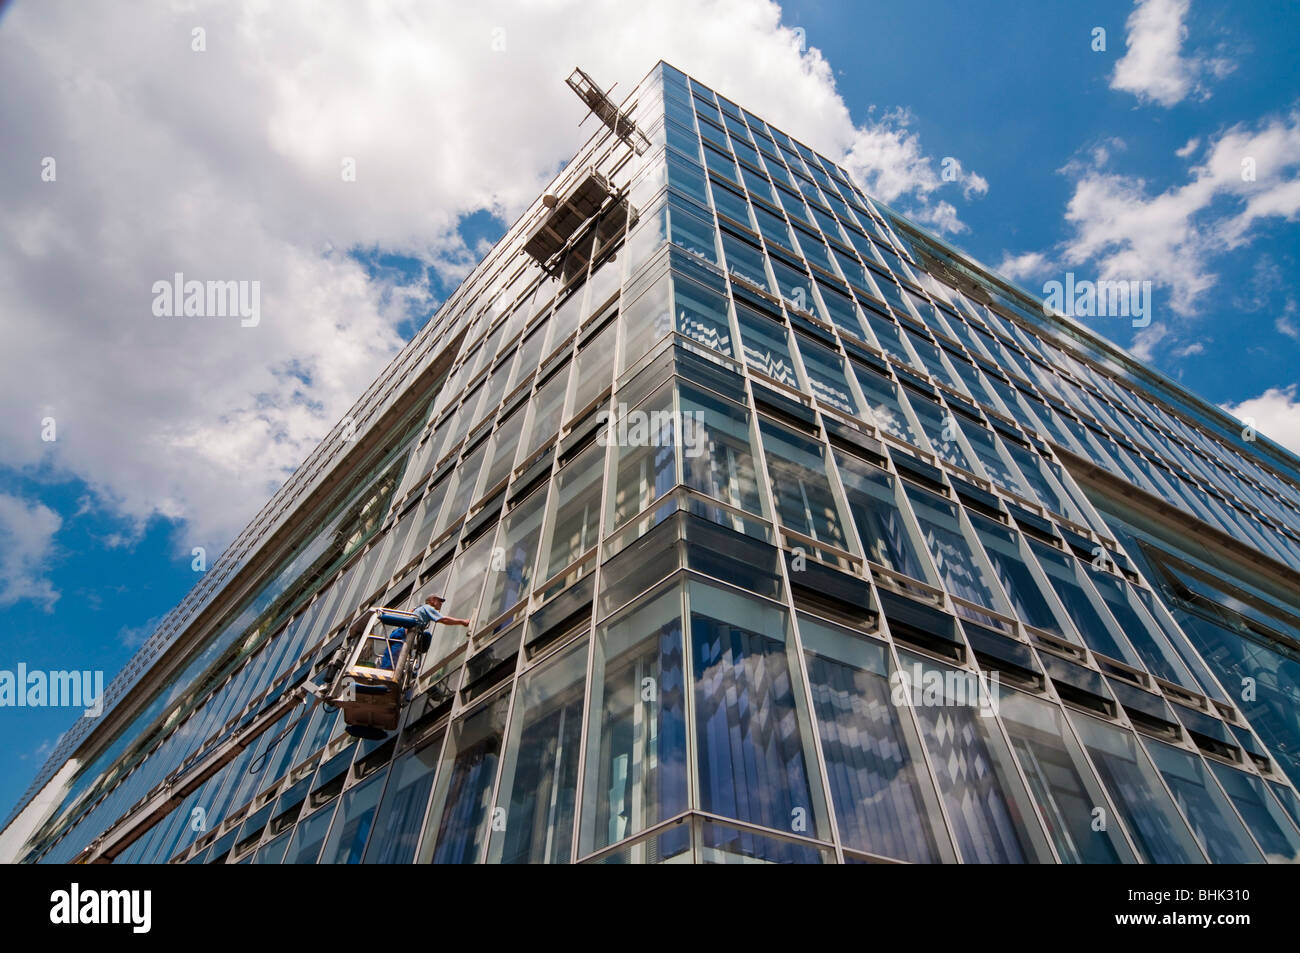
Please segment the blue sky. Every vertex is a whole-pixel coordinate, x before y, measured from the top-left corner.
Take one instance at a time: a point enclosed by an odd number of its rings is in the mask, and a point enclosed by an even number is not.
[[[1124,320],[1097,318],[1088,323],[1211,401],[1257,417],[1262,432],[1300,448],[1296,212],[1300,187],[1300,7],[1282,2],[879,2],[766,3],[731,0],[647,9],[561,0],[549,13],[493,3],[448,23],[418,4],[362,12],[340,3],[326,17],[293,3],[254,15],[231,5],[160,6],[125,20],[72,3],[13,4],[0,19],[0,109],[11,145],[0,161],[0,306],[9,317],[0,333],[0,396],[0,669],[102,669],[109,678],[196,580],[190,550],[205,546],[209,564],[582,140],[581,107],[561,82],[574,63],[627,90],[662,56],[848,166],[863,186],[1033,292],[1065,274],[1153,281],[1153,323],[1139,335]],[[174,273],[262,281],[265,317],[258,329],[151,319],[147,288]],[[75,714],[65,709],[0,709],[0,807],[7,812]],[[59,159],[56,183],[31,174],[46,155]],[[357,182],[339,184],[340,157],[356,158]],[[940,176],[944,158],[958,159],[963,175],[953,183]],[[565,5],[589,18],[590,30],[568,29]],[[45,417],[57,420],[56,441],[38,438]],[[1241,160],[1255,159],[1255,179],[1240,179]]]

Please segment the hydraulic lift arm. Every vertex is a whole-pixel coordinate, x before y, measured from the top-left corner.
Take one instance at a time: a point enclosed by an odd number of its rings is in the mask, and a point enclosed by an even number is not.
[[[237,729],[210,753],[182,774],[169,778],[149,800],[124,820],[91,842],[72,862],[77,863],[110,863],[133,843],[164,819],[191,794],[287,714],[303,703],[308,689],[301,683],[284,692],[278,700],[246,725]]]

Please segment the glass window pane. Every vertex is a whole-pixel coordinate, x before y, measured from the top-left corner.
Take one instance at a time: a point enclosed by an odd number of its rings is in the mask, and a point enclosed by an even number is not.
[[[401,756],[391,767],[391,779],[383,795],[383,801],[376,815],[375,832],[362,862],[369,864],[409,864],[414,860],[420,831],[435,777],[442,738],[440,733],[435,739],[417,750]]]
[[[534,581],[533,572],[547,497],[545,488],[534,492],[514,507],[502,522],[489,566],[488,577],[478,618],[486,624],[515,606],[530,593]]]
[[[576,790],[588,647],[588,640],[584,638],[561,652],[553,661],[521,678],[505,756],[497,802],[504,823],[494,826],[487,859],[493,863],[568,863],[573,845]]]
[[[952,669],[910,653],[899,652],[902,669],[894,683],[894,701],[914,707],[963,862],[970,863],[1019,863],[1050,862],[1051,856],[1030,803],[1012,763],[1010,754],[992,719],[992,704],[975,674]]]
[[[623,525],[630,518],[640,513],[677,483],[675,453],[676,432],[672,387],[665,386],[634,409],[625,411],[600,438],[616,445],[615,491],[610,494],[611,520],[609,529]]]
[[[777,515],[784,526],[813,539],[847,551],[848,545],[843,529],[843,520],[827,476],[827,448],[818,441],[809,439],[763,419],[760,426]]]
[[[788,832],[824,837],[818,802],[814,802],[809,771],[807,720],[796,698],[787,651],[788,616],[774,604],[694,582],[688,588],[692,650],[700,807],[709,812]]]
[[[581,412],[605,389],[610,386],[613,370],[617,322],[611,321],[581,348],[577,356],[575,393],[568,413],[571,417]]]
[[[719,263],[716,242],[716,230],[712,222],[699,215],[687,210],[685,205],[670,194],[668,205],[669,213],[669,237],[672,242],[706,259],[715,265]]]
[[[845,360],[842,356],[802,335],[796,335],[806,371],[814,394],[817,399],[852,416],[857,413],[857,408],[844,373]]]
[[[954,423],[952,414],[947,411],[939,404],[922,396],[914,391],[908,391],[907,398],[924,432],[928,438],[930,447],[945,462],[968,471],[973,469],[958,439],[959,432]]]
[[[1116,825],[1097,822],[1110,813],[1110,807],[1069,728],[1062,710],[1054,705],[1019,692],[1001,689],[999,711],[1015,753],[1060,859],[1064,863],[1137,863],[1136,857]]]
[[[654,344],[673,330],[674,324],[668,276],[665,274],[629,305],[625,306],[623,315],[624,335],[622,358],[619,367],[625,370],[649,352]]]
[[[1117,634],[1099,610],[1095,600],[1088,592],[1090,585],[1075,559],[1035,540],[1030,540],[1029,544],[1074,626],[1088,646],[1094,651],[1139,667],[1141,662],[1122,636]]]
[[[813,301],[811,278],[803,271],[791,267],[776,257],[771,257],[772,271],[781,297],[791,306],[799,311],[810,312],[814,306]]]
[[[759,248],[724,231],[721,236],[728,272],[769,293],[773,291],[766,273],[763,254]]]
[[[317,862],[323,864],[355,864],[361,861],[372,827],[388,770],[386,768],[343,794],[338,811],[338,816]]]
[[[492,819],[489,805],[500,753],[510,695],[508,688],[461,719],[453,723],[419,858],[419,863],[477,863]]]
[[[294,831],[292,840],[282,862],[286,864],[315,864],[328,831],[338,801],[336,799],[299,823]]]
[[[1143,860],[1148,863],[1205,863],[1204,858],[1133,734],[1074,712],[1070,717],[1087,752]]]
[[[750,413],[742,407],[703,391],[681,385],[680,394],[684,430],[683,443],[684,483],[718,500],[759,515],[764,515],[750,439]]]
[[[1254,776],[1212,761],[1210,767],[1245,822],[1270,863],[1300,863],[1300,834],[1277,802],[1270,797],[1263,781]]]
[[[932,583],[932,576],[926,567],[913,536],[907,527],[898,501],[896,479],[892,474],[851,456],[837,452],[835,456],[848,504],[868,559],[889,569],[919,580]]]
[[[944,499],[905,483],[906,494],[912,505],[923,536],[928,545],[936,566],[949,592],[961,598],[998,611],[1005,611],[993,590],[990,577],[961,530],[958,507]]]
[[[723,288],[709,289],[697,283],[673,276],[673,293],[677,331],[729,357],[733,355],[727,300]]]
[[[881,430],[896,438],[918,447],[922,445],[909,417],[898,400],[898,386],[891,380],[854,362],[852,366],[869,408],[874,422]]]
[[[737,303],[736,309],[746,363],[753,369],[791,387],[799,387],[789,346],[788,333],[784,325]]]
[[[673,587],[598,628],[593,669],[579,855],[612,845],[684,810],[687,804],[686,737],[680,588]]]
[[[1200,757],[1165,744],[1147,739],[1147,747],[1198,841],[1214,863],[1261,863],[1263,858],[1206,768],[1205,763]]]
[[[606,448],[599,443],[593,443],[560,471],[556,478],[556,488],[551,505],[552,515],[548,528],[550,542],[542,547],[544,555],[538,570],[538,580],[546,580],[558,573],[596,544],[599,530],[599,512]]]
[[[806,655],[814,706],[840,837],[844,846],[918,864],[955,860],[912,721],[890,698],[888,650],[882,644],[812,618],[800,616],[799,628]]]
[[[1029,567],[1022,552],[1019,534],[1003,525],[975,513],[968,513],[974,530],[1018,617],[1027,624],[1072,641],[1077,641],[1072,631],[1068,631]]]
[[[530,411],[530,418],[517,460],[521,463],[532,455],[548,439],[557,433],[561,422],[571,365],[566,362],[559,371],[544,382],[533,399]]]

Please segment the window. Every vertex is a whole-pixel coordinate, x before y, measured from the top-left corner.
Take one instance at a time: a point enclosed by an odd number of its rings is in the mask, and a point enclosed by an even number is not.
[[[711,288],[673,275],[673,295],[677,330],[701,344],[729,357],[733,355],[728,314],[728,304],[724,287]]]
[[[851,393],[844,371],[845,360],[841,355],[803,335],[796,335],[805,368],[814,394],[818,400],[847,414],[853,415],[857,413],[856,402]]]
[[[736,309],[745,359],[750,368],[793,388],[797,388],[799,384],[790,350],[788,331],[783,324],[737,303]]]
[[[898,386],[891,380],[854,362],[852,366],[875,424],[885,433],[918,447],[921,443],[909,416],[898,399]]]
[[[532,492],[525,500],[516,505],[502,521],[498,532],[478,618],[483,622],[491,621],[526,599],[533,585],[533,572],[547,496],[546,488]]]
[[[538,569],[538,580],[545,580],[554,576],[596,545],[599,527],[599,512],[605,457],[605,446],[594,442],[563,468],[555,477],[556,489],[552,495],[551,514],[547,529],[549,542],[542,544],[543,557]]]
[[[287,851],[282,862],[286,864],[312,864],[316,863],[329,828],[337,803],[336,799],[298,824],[295,830]]]
[[[686,734],[680,587],[671,587],[614,618],[597,630],[593,667],[579,852],[580,856],[613,844],[685,810],[687,801]],[[688,837],[689,828],[676,828],[674,836]]]
[[[684,483],[709,496],[752,513],[764,515],[750,439],[750,413],[742,407],[695,388],[681,386],[680,392],[683,426],[683,453]]]
[[[1078,713],[1072,713],[1070,717],[1141,857],[1145,863],[1205,863],[1204,858],[1161,783],[1158,776],[1132,734]]]
[[[1199,756],[1149,739],[1146,746],[1198,841],[1213,863],[1261,863],[1263,858]]]
[[[498,765],[510,694],[508,689],[497,694],[452,725],[447,752],[444,758],[418,863],[477,863],[484,845],[491,819],[489,803]]]
[[[420,831],[435,776],[442,737],[442,733],[419,749],[403,755],[394,762],[390,770],[391,776],[375,818],[373,836],[362,861],[368,864],[407,864],[414,860]]]
[[[987,712],[990,701],[976,675],[950,668],[907,652],[899,652],[902,676],[895,684],[917,715],[962,859],[965,863],[1023,863],[1050,862],[1052,857],[1004,742]]]
[[[375,775],[342,794],[337,817],[317,863],[323,864],[353,864],[361,862],[375,818],[384,783],[387,779],[388,769],[384,768]]]
[[[1210,768],[1246,824],[1269,863],[1295,863],[1300,861],[1300,834],[1290,822],[1285,811],[1269,795],[1264,782],[1256,777],[1216,762],[1209,762]]]
[[[1014,531],[976,513],[967,513],[973,527],[1018,617],[1025,623],[1074,642],[1078,639],[1062,622],[1050,600],[1040,585],[1022,550],[1019,534]]]
[[[776,605],[728,590],[693,582],[687,588],[691,637],[700,807],[704,811],[791,833],[826,837],[821,797],[814,798],[810,769],[811,737],[801,691],[796,691],[787,650],[789,624],[785,611]]]
[[[826,448],[818,441],[809,439],[765,419],[760,419],[760,427],[777,514],[782,524],[795,532],[843,550],[848,550],[841,514],[827,476]]]
[[[520,679],[515,711],[507,741],[497,802],[503,823],[493,826],[487,860],[492,863],[568,863],[573,845],[576,793],[588,647],[585,636],[540,668]]]
[[[545,441],[557,433],[560,425],[570,373],[570,363],[566,361],[557,372],[543,382],[533,399],[529,411],[530,417],[518,458],[521,462],[532,456]]]
[[[1044,818],[1058,857],[1064,863],[1136,863],[1137,859],[1116,824],[1097,824],[1098,817],[1105,817],[1112,811],[1065,719],[1064,711],[1054,705],[1015,691],[1001,689],[999,712],[1035,802]]]
[[[671,386],[664,386],[655,394],[611,424],[615,428],[626,428],[626,433],[610,440],[616,445],[615,485],[610,496],[610,530],[623,525],[628,520],[640,513],[677,483],[677,472],[674,449],[677,438],[673,408],[673,392]]]
[[[760,249],[724,230],[722,234],[722,243],[728,271],[752,285],[770,293],[771,289],[764,265],[764,258]]]
[[[911,502],[923,535],[929,547],[937,568],[949,592],[963,599],[997,611],[1005,611],[994,592],[992,579],[963,533],[959,517],[960,508],[949,501],[909,484],[905,484],[906,494]]]
[[[1035,540],[1029,540],[1029,546],[1038,560],[1070,619],[1087,645],[1096,652],[1137,667],[1141,667],[1141,662],[1121,634],[1114,629],[1099,609],[1098,600],[1089,593],[1090,585],[1075,559]]]
[[[799,616],[799,628],[806,655],[814,708],[840,837],[845,847],[916,863],[946,862],[955,858],[925,762],[918,736],[905,707],[896,706],[891,698],[889,652],[883,644],[813,618]]]
[[[848,504],[868,559],[891,570],[919,580],[932,583],[932,575],[925,565],[911,531],[907,528],[897,495],[897,480],[892,474],[851,456],[837,452],[834,456],[845,491]]]
[[[719,264],[716,233],[711,217],[707,219],[693,210],[688,210],[688,206],[670,193],[668,202],[669,222],[669,237],[672,242],[703,258],[716,265]]]

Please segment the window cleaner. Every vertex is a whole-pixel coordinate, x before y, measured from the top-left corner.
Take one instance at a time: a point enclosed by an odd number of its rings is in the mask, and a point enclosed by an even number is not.
[[[354,640],[346,641],[322,671],[319,684],[309,682],[304,689],[326,703],[342,710],[348,733],[361,738],[380,738],[397,727],[401,711],[419,674],[423,657],[432,642],[429,626],[436,624],[470,626],[472,620],[442,615],[444,596],[432,595],[412,612],[382,607],[371,608],[349,631]]]

